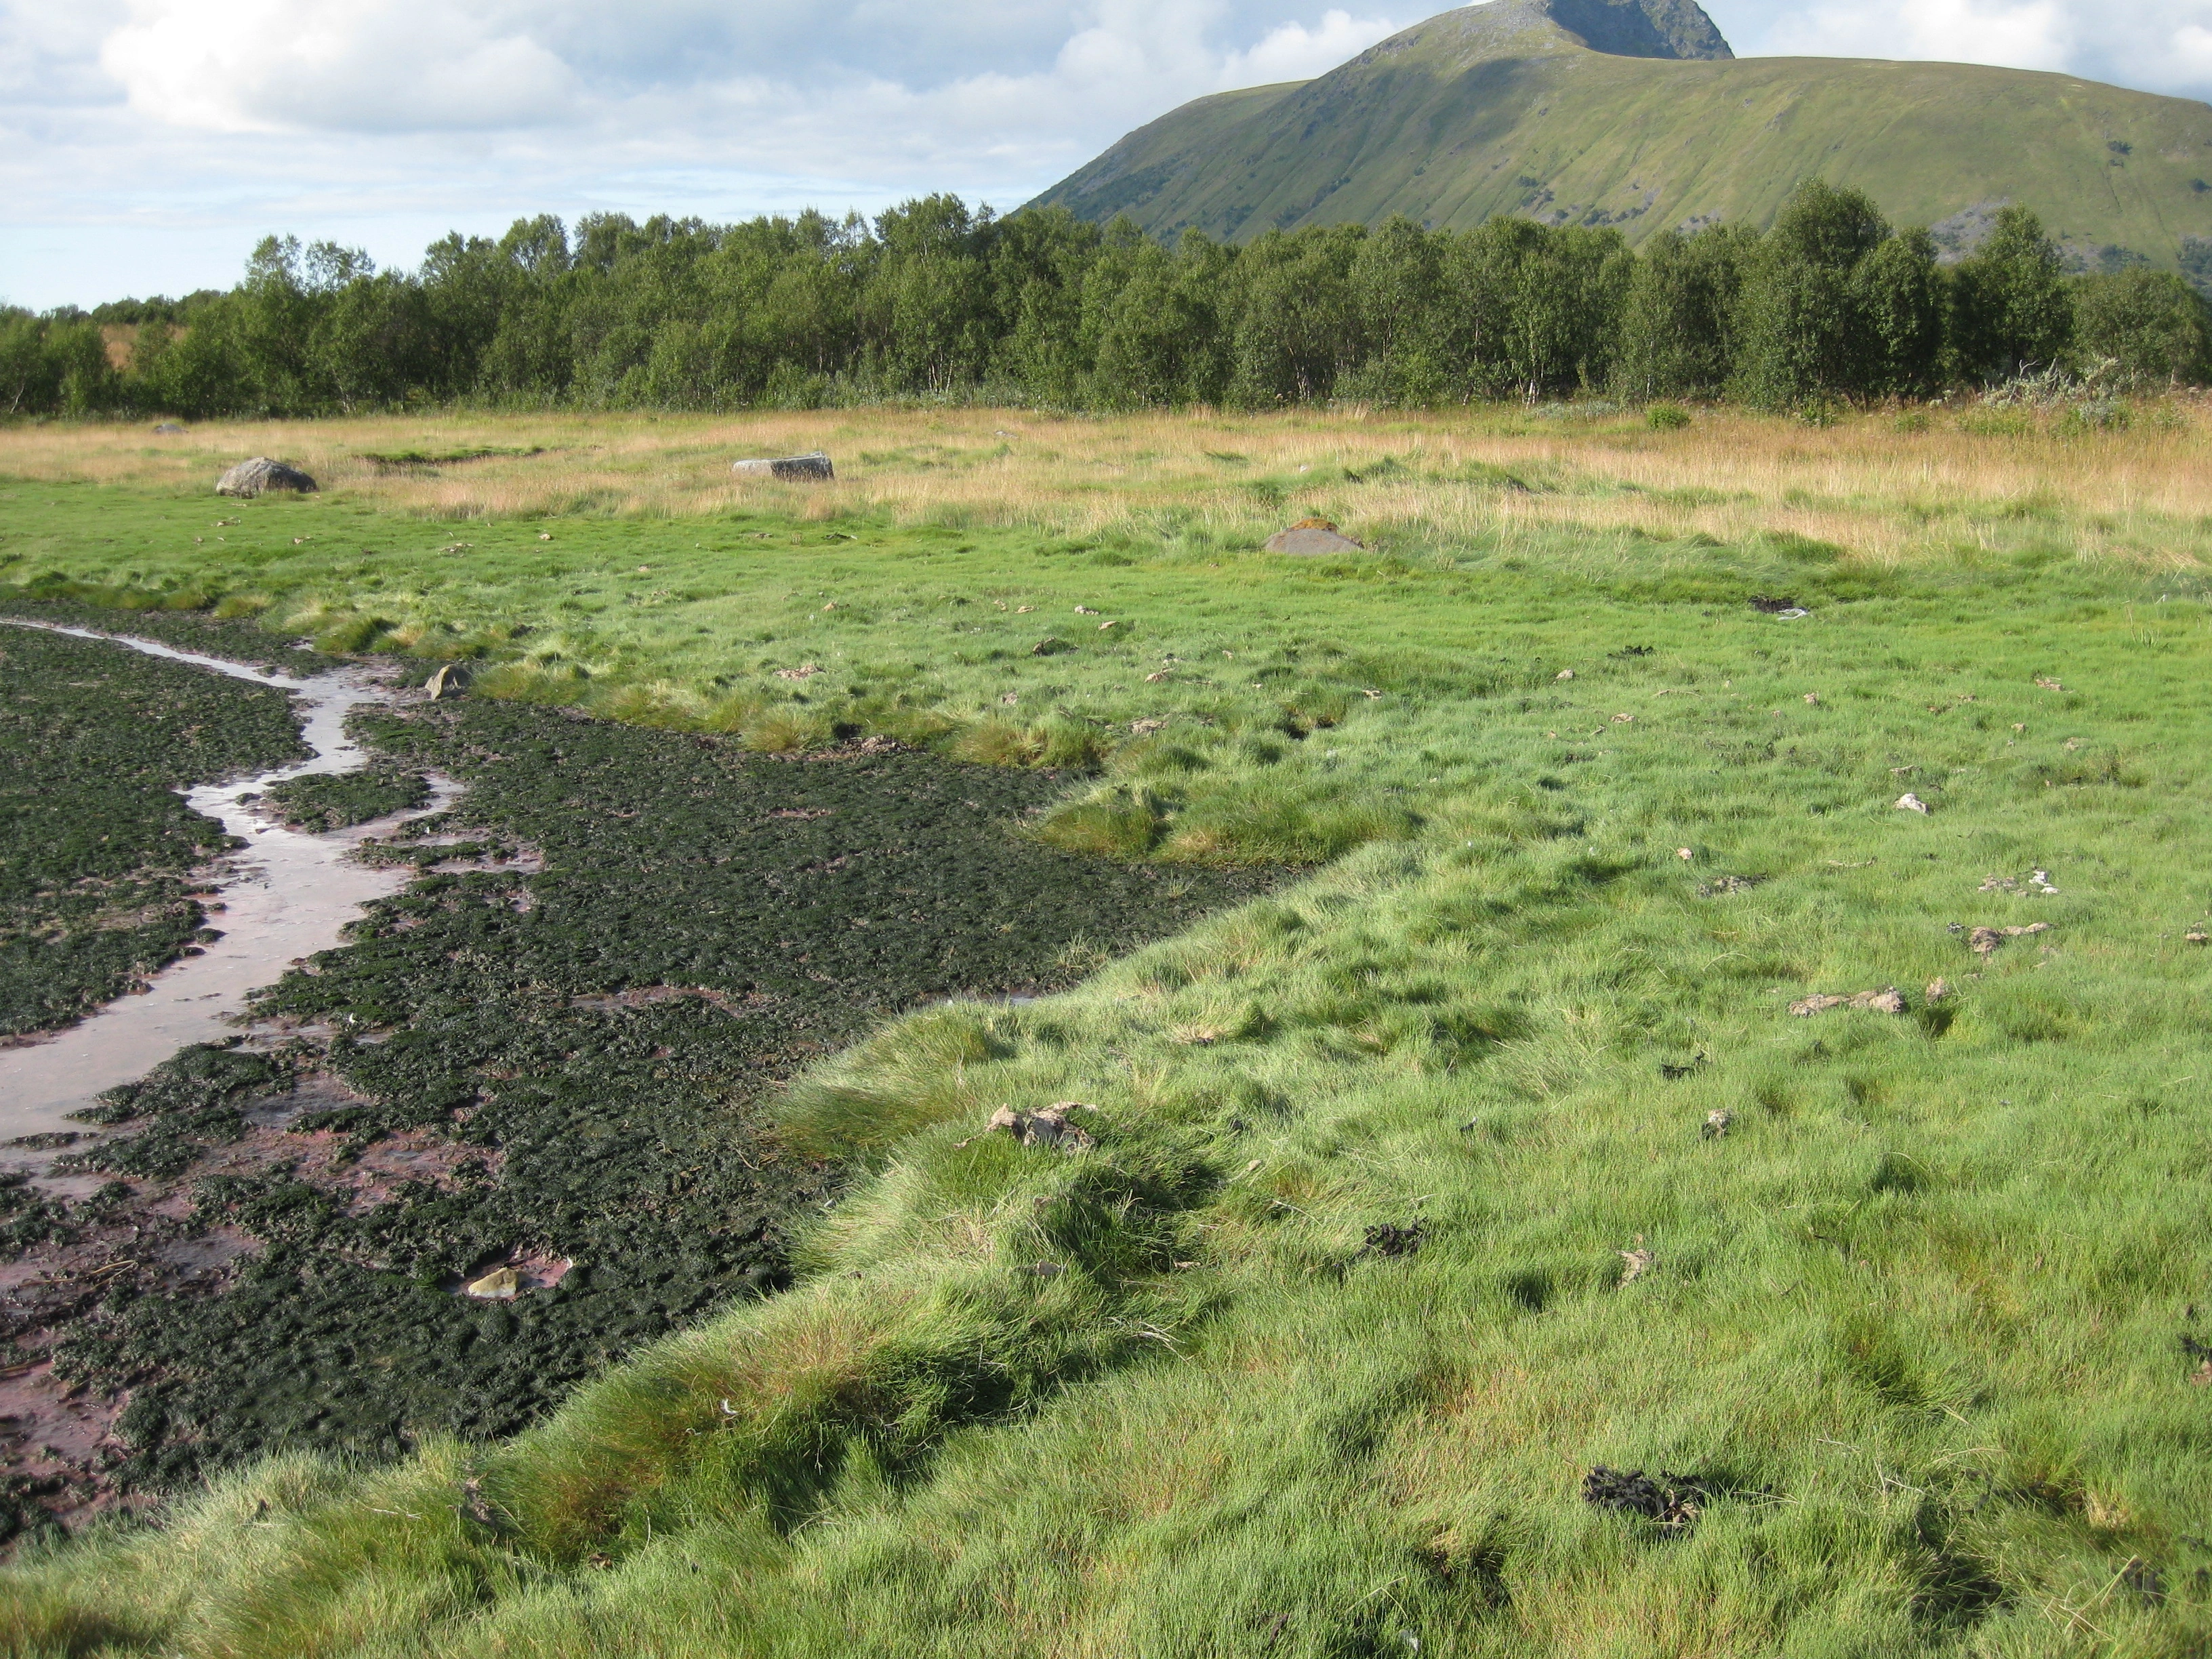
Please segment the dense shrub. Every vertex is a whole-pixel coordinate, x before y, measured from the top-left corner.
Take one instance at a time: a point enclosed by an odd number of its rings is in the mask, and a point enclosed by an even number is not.
[[[2073,294],[2063,273],[2058,252],[2032,211],[2009,206],[2000,212],[1990,234],[1956,270],[1951,334],[1956,368],[1966,375],[1999,380],[2058,365],[2069,356],[2075,329]]]
[[[2080,284],[2075,301],[2078,347],[2086,358],[2112,361],[2119,377],[2131,385],[2201,381],[2212,368],[2212,333],[2209,333],[2206,305],[2183,278],[2172,273],[2137,270],[2088,277]]]

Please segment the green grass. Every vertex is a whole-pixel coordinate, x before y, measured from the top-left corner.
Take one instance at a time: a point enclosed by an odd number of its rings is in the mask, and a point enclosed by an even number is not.
[[[782,743],[848,722],[1010,759],[1085,741],[1106,767],[1043,833],[1166,860],[1341,857],[1308,880],[1116,962],[1065,996],[895,1020],[793,1088],[778,1115],[793,1151],[858,1158],[866,1172],[810,1232],[791,1291],[720,1314],[589,1382],[525,1435],[359,1473],[295,1456],[223,1480],[154,1531],[112,1533],[23,1562],[8,1577],[0,1629],[19,1653],[1386,1655],[2187,1655],[2212,1639],[2212,1400],[2182,1339],[2212,1345],[2210,948],[2206,738],[2212,631],[2197,532],[2178,530],[2165,567],[2073,553],[2093,525],[2065,489],[1944,556],[1885,567],[1809,540],[1576,532],[1404,544],[1342,564],[1269,560],[1165,524],[1074,544],[1017,530],[747,517],[474,522],[459,533],[328,500],[252,506],[218,557],[176,539],[200,504],[88,488],[39,520],[24,573],[221,604],[434,656],[484,653],[483,686]],[[1714,1496],[1684,1534],[1581,1503],[1594,1464],[1697,1476]],[[1073,1157],[982,1133],[993,1109],[1072,1100],[1099,1145]],[[1896,986],[1907,1012],[1788,1012],[1799,998]],[[1982,959],[1964,930],[2045,922]],[[1419,1224],[1411,1255],[1367,1249],[1371,1230]],[[1795,599],[1808,617],[1762,615],[1752,596]]]
[[[1102,222],[1122,214],[1170,239],[1188,226],[1231,240],[1311,224],[1379,223],[1395,214],[1432,226],[1466,230],[1498,214],[1617,227],[1631,242],[1692,220],[1765,225],[1802,178],[1865,190],[1898,225],[1930,225],[1971,208],[2008,200],[2030,206],[2072,252],[2090,260],[2112,243],[2173,270],[2183,237],[2212,235],[2212,197],[2195,188],[2203,172],[2203,104],[2049,74],[1974,65],[1810,58],[1684,61],[1595,53],[1542,23],[1513,38],[1468,38],[1466,13],[1436,17],[1314,81],[1202,97],[1133,132],[1038,199]]]

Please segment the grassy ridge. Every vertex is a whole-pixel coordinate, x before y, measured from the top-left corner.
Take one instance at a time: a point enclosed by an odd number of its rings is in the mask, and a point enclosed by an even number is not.
[[[1548,222],[1616,225],[1632,242],[1690,220],[1765,225],[1802,178],[1864,189],[1897,224],[1931,224],[1980,204],[2011,200],[2031,206],[2073,252],[2087,258],[2112,243],[2172,269],[2184,237],[2212,235],[2212,197],[2196,187],[2212,163],[2212,114],[2204,105],[2043,73],[1971,65],[1797,58],[1695,61],[1607,56],[1553,37],[1468,45],[1454,12],[1418,26],[1315,81],[1200,99],[1137,131],[1038,198],[1102,222],[1122,213],[1163,237],[1190,227],[1234,240],[1312,223],[1380,222],[1395,214],[1437,227],[1467,229],[1497,214],[1527,214]]]
[[[226,1483],[159,1534],[99,1540],[10,1575],[4,1628],[23,1652],[1385,1654],[2187,1654],[2212,1634],[2198,1344],[2208,1346],[2206,1041],[2206,659],[2203,532],[2177,514],[2155,557],[2113,556],[2098,493],[2159,437],[2051,453],[2049,482],[1939,550],[1895,561],[1753,530],[1735,540],[1505,524],[1335,568],[1190,547],[1194,522],[1069,556],[1013,527],[961,556],[887,508],[880,544],[805,550],[813,520],[785,519],[786,557],[842,562],[861,591],[1048,583],[1187,660],[1230,620],[1239,656],[1364,694],[1300,739],[1268,726],[1298,698],[1179,680],[1132,681],[1110,651],[1031,659],[915,604],[874,600],[866,660],[919,660],[939,679],[946,743],[965,741],[1005,673],[1052,675],[1102,748],[1113,687],[1190,727],[1172,764],[1164,732],[1115,738],[1109,796],[1074,805],[1176,848],[1195,818],[1264,848],[1268,810],[1388,811],[1387,833],[1319,877],[1115,963],[1076,992],[1025,1007],[941,1010],[891,1024],[794,1089],[781,1116],[790,1145],[871,1158],[877,1172],[813,1231],[795,1288],[684,1334],[580,1391],[548,1423],[501,1447],[442,1445],[368,1477],[295,1458]],[[1580,1501],[1596,1463],[1689,1476],[1707,1493],[1695,1525],[1673,1531]],[[1082,1100],[1097,1148],[1073,1157],[981,1133],[993,1109]],[[1763,452],[1747,445],[1704,487],[1790,513]],[[706,518],[552,521],[555,538],[680,536]],[[1788,1012],[1803,996],[1894,988],[1905,1011]],[[56,533],[49,562],[88,574],[144,568]],[[1846,501],[1872,523],[1922,484],[1907,450],[1890,487]],[[705,719],[706,692],[671,675],[654,717]],[[690,635],[659,623],[623,636],[641,661]],[[1984,955],[1967,930],[2034,925]]]

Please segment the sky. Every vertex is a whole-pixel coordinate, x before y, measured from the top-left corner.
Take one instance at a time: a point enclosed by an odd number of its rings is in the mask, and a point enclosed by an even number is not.
[[[1310,76],[1442,8],[1435,0],[0,0],[0,301],[35,308],[231,284],[255,240],[273,231],[364,247],[381,266],[409,268],[448,229],[495,236],[518,216],[617,211],[726,220],[810,207],[866,212],[937,189],[1010,210],[1079,166],[1126,131],[1203,93]],[[2212,0],[1708,0],[1707,8],[1739,55],[1802,54],[1964,61],[2067,72],[2146,89],[2212,100]]]

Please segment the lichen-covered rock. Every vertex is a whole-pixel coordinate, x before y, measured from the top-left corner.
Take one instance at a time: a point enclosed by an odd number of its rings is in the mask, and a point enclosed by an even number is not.
[[[769,477],[782,482],[829,481],[835,477],[833,463],[825,453],[817,451],[798,456],[778,459],[741,459],[732,464],[732,474],[741,477]]]
[[[226,496],[254,497],[272,491],[313,493],[319,489],[313,477],[286,464],[264,457],[258,457],[239,463],[227,471],[217,482],[215,493]]]

